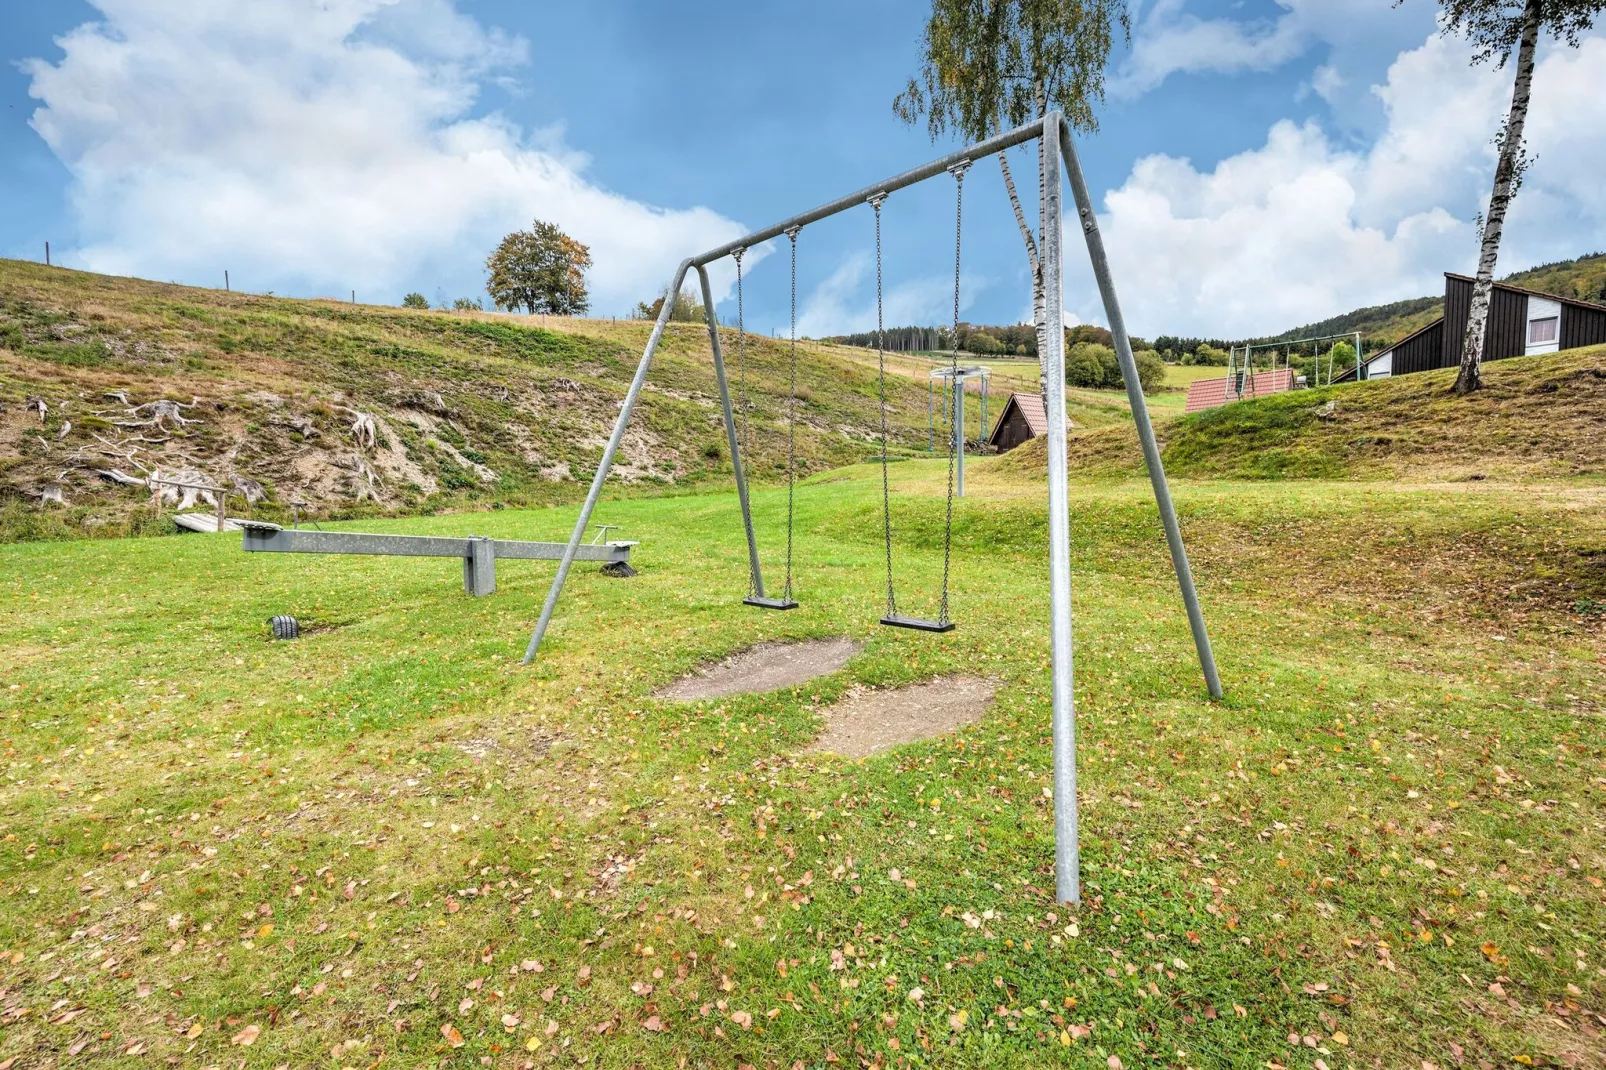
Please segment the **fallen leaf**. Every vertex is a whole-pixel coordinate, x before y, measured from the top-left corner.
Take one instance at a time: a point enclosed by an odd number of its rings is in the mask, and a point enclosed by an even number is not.
[[[444,1023],[441,1027],[441,1034],[452,1048],[458,1048],[464,1046],[465,1041],[460,1031],[450,1023]]]
[[[261,1032],[261,1026],[253,1024],[247,1026],[231,1038],[232,1045],[249,1047],[254,1044]]]
[[[652,1015],[643,1022],[643,1027],[649,1031],[656,1032],[662,1032],[667,1028],[658,1015]]]
[[[740,1026],[744,1029],[750,1029],[752,1024],[752,1015],[748,1012],[739,1010],[731,1013],[731,1020]]]

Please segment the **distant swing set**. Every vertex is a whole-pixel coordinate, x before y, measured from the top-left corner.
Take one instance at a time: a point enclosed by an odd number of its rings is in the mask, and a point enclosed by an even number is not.
[[[957,349],[964,176],[973,163],[1021,144],[1039,140],[1046,181],[1041,213],[1041,265],[1046,291],[1046,346],[1040,357],[1046,383],[1053,756],[1057,896],[1061,902],[1080,903],[1077,816],[1061,246],[1062,207],[1060,166],[1063,160],[1125,383],[1144,458],[1208,692],[1220,699],[1222,688],[1091,199],[1063,116],[1053,113],[681,262],[666,292],[679,294],[688,272],[695,269],[700,283],[727,440],[748,549],[749,582],[744,604],[760,609],[785,611],[799,608],[793,572],[797,394],[796,270],[798,237],[805,226],[864,205],[873,209],[875,227],[880,448],[886,588],[884,626],[939,633],[953,630],[949,594],[953,508],[964,449],[961,397],[964,382]],[[894,581],[888,454],[889,429],[884,338],[881,224],[883,208],[892,193],[945,173],[954,178],[956,211],[954,297],[949,366],[938,371],[956,396],[948,445],[948,487],[944,531],[944,565],[937,615],[931,618],[904,615],[898,601]],[[747,433],[743,256],[752,247],[782,236],[788,237],[791,257],[791,316],[787,418],[787,509],[784,583],[778,596],[766,590],[743,465]],[[534,660],[552,617],[673,310],[667,299],[654,325],[523,657],[526,664]],[[729,256],[737,268],[737,354],[742,418],[739,432],[729,390],[707,266]]]

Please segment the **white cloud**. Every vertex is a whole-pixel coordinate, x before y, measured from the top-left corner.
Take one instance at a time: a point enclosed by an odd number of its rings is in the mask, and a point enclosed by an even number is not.
[[[564,147],[559,131],[526,132],[499,115],[472,115],[482,83],[526,59],[527,43],[481,27],[446,0],[192,0],[92,0],[104,16],[61,37],[62,60],[24,64],[38,107],[32,125],[68,168],[83,241],[72,260],[92,270],[190,281],[220,279],[224,267],[251,290],[338,294],[354,288],[367,299],[393,301],[413,282],[449,281],[455,294],[483,287],[482,259],[502,234],[538,217],[556,222],[593,249],[593,307],[605,314],[661,290],[679,259],[742,234],[741,226],[703,207],[674,210],[643,204],[598,187],[586,178],[587,158]],[[718,273],[716,297],[728,290],[727,272]]]
[[[1333,102],[1339,91],[1345,84],[1346,80],[1338,69],[1330,64],[1325,64],[1315,69],[1309,82],[1311,90],[1329,103]]]
[[[1281,10],[1275,17],[1243,19],[1228,17],[1202,18],[1186,10],[1187,0],[1159,0],[1135,21],[1132,48],[1110,80],[1110,91],[1117,97],[1135,97],[1160,85],[1169,76],[1180,73],[1234,73],[1271,70],[1293,60],[1319,41],[1340,46],[1358,43],[1376,47],[1379,30],[1387,31],[1387,23],[1403,20],[1392,0],[1274,0]]]
[[[873,260],[868,252],[851,254],[804,299],[797,326],[798,337],[816,337],[876,330]],[[949,276],[923,276],[899,282],[883,293],[883,325],[887,328],[917,324],[942,324],[951,321],[953,308],[953,277]],[[977,294],[986,286],[985,280],[962,272],[960,279],[960,309],[962,314],[973,305]]]
[[[1187,160],[1158,154],[1138,160],[1123,186],[1106,194],[1101,223],[1129,321],[1138,333],[1183,332],[1222,337],[1269,333],[1368,304],[1442,292],[1441,272],[1474,267],[1477,235],[1471,219],[1486,203],[1495,159],[1491,139],[1509,102],[1511,72],[1470,66],[1464,44],[1435,36],[1397,58],[1376,94],[1386,112],[1387,129],[1365,152],[1339,147],[1316,123],[1273,125],[1263,146],[1226,158],[1210,171],[1199,171]],[[1606,206],[1598,199],[1599,175],[1606,172],[1606,39],[1592,36],[1577,51],[1554,48],[1541,57],[1527,139],[1535,160],[1507,224],[1503,271],[1606,247]],[[1070,257],[1076,293],[1093,293],[1078,257]],[[1082,314],[1102,319],[1091,298],[1080,303]]]

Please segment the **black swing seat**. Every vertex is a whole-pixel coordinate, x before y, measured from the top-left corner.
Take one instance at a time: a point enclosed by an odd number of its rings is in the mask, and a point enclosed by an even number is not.
[[[799,604],[794,600],[788,599],[753,596],[749,596],[743,599],[744,604],[760,608],[775,610],[790,610],[799,608]]]
[[[952,631],[957,626],[951,621],[941,621],[897,615],[888,615],[880,619],[881,625],[931,632],[942,633]]]

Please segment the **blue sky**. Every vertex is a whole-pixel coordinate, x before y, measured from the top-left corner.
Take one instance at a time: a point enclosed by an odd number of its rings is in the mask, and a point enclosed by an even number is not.
[[[39,259],[46,239],[64,265],[214,286],[227,268],[239,289],[395,303],[408,290],[449,297],[482,293],[484,256],[502,233],[535,217],[553,219],[593,247],[595,314],[622,313],[661,287],[678,259],[949,150],[893,117],[889,102],[915,70],[924,3],[515,3],[499,0],[0,0],[6,33],[0,84],[0,255]],[[1477,214],[1492,171],[1491,137],[1510,91],[1506,73],[1468,66],[1465,43],[1437,37],[1430,0],[1156,1],[1134,6],[1134,41],[1114,55],[1101,130],[1079,142],[1134,330],[1228,336],[1269,332],[1361,305],[1437,291],[1439,272],[1472,267]],[[1597,197],[1606,151],[1606,39],[1591,35],[1581,51],[1543,51],[1530,141],[1538,157],[1509,228],[1504,268],[1606,248],[1606,210]],[[941,322],[952,299],[953,183],[945,178],[896,196],[887,206],[888,322]],[[816,335],[873,324],[869,210],[810,227],[799,242],[800,331]],[[967,178],[963,315],[978,322],[1016,321],[1030,312],[1024,257],[994,163]],[[788,299],[784,247],[753,263],[747,287],[750,327],[786,330]],[[1068,258],[1066,309],[1077,320],[1101,320],[1085,266]],[[729,271],[715,274],[724,313],[734,314]]]

